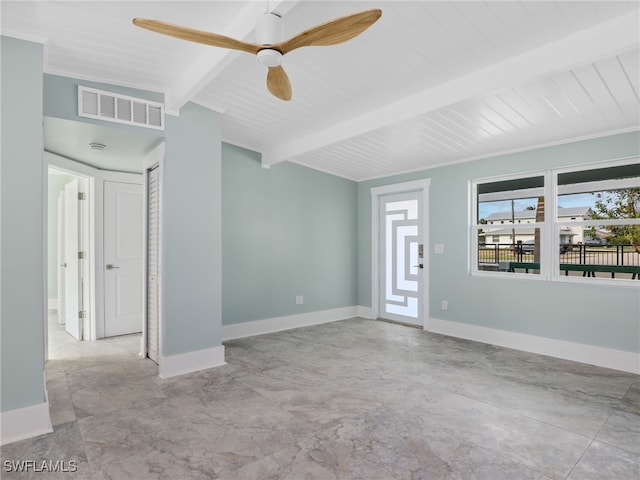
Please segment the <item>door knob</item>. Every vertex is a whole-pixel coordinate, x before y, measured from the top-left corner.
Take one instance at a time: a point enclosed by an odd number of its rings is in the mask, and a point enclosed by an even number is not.
[[[60,267],[62,267],[66,268],[67,267],[67,263],[65,261],[65,263],[60,265]]]
[[[106,267],[107,270],[111,270],[120,268],[119,266],[115,266],[112,264],[107,264]]]
[[[422,269],[424,268],[423,264],[417,264],[419,265],[414,265],[414,267],[418,267],[418,268]]]

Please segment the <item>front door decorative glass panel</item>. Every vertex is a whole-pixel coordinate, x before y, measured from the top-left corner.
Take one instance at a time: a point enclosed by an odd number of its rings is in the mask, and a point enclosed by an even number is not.
[[[381,197],[380,214],[381,252],[382,258],[381,267],[381,317],[406,323],[419,324],[420,299],[419,295],[423,260],[420,246],[421,242],[419,224],[420,220],[421,192],[411,192]]]

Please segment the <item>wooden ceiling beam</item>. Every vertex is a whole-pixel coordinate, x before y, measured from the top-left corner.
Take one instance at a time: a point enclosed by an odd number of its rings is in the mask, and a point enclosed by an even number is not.
[[[242,52],[212,47],[204,47],[203,51],[177,79],[165,94],[165,112],[174,115],[178,115],[180,108],[193,98],[209,83],[227,67]],[[241,11],[222,32],[215,32],[230,37],[244,40],[254,31],[257,18],[265,12],[266,2],[248,1]],[[272,0],[269,4],[270,10],[283,16],[297,4],[299,0]],[[217,110],[223,112],[222,108]]]

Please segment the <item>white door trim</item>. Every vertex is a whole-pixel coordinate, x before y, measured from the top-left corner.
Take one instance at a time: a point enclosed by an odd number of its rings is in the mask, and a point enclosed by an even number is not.
[[[87,239],[84,233],[86,226],[85,216],[87,212],[79,198],[80,193],[86,193],[85,182],[83,178],[77,176],[64,186],[64,194],[65,240],[64,244],[65,258],[64,280],[65,290],[65,331],[78,340],[83,340],[83,336],[87,336],[83,318],[79,314],[86,306],[84,289],[88,281],[86,263],[79,258],[79,251],[89,251],[86,245]]]
[[[92,321],[99,313],[99,307],[96,301],[96,286],[95,275],[97,246],[95,235],[95,223],[94,206],[98,200],[96,186],[95,169],[44,151],[45,167],[48,179],[49,167],[65,172],[80,178],[84,184],[83,188],[87,194],[87,204],[82,210],[81,228],[83,229],[84,244],[83,246],[88,258],[87,263],[84,267],[86,292],[83,296],[83,309],[88,312],[89,321],[85,326],[83,334],[85,340],[95,339],[95,329]],[[44,330],[45,346],[44,351],[46,360],[48,360],[48,315],[45,315],[44,322],[45,326]],[[45,258],[47,258],[49,232],[47,218],[45,218],[45,233],[44,237]],[[48,189],[44,195],[45,213],[48,208]],[[47,286],[48,270],[48,259],[45,264],[45,286]],[[48,295],[48,288],[45,288],[45,302]]]
[[[158,175],[159,179],[158,190],[158,194],[160,201],[160,221],[162,221],[163,203],[163,177],[164,161],[166,149],[166,145],[163,141],[143,159],[144,183],[143,199],[144,205],[144,234],[143,257],[144,261],[143,290],[145,294],[143,306],[143,332],[141,340],[140,352],[140,356],[144,358],[148,356],[147,346],[148,338],[148,311],[147,288],[148,264],[147,253],[149,233],[148,228],[148,180],[151,169],[158,168]],[[163,354],[163,298],[162,294],[163,264],[161,260],[163,257],[163,247],[164,241],[162,227],[159,233],[159,244],[158,253],[160,258],[158,276],[158,294],[160,299],[158,307],[158,358],[161,358]]]
[[[380,286],[380,271],[379,264],[380,260],[379,209],[380,197],[391,194],[418,191],[422,192],[422,233],[424,253],[423,263],[426,274],[423,275],[422,292],[422,309],[419,320],[424,327],[428,314],[429,270],[428,203],[428,198],[430,179],[423,179],[371,188],[372,214],[372,228],[371,232],[372,252],[371,260],[372,290],[372,313],[374,318],[380,318],[379,296]]]

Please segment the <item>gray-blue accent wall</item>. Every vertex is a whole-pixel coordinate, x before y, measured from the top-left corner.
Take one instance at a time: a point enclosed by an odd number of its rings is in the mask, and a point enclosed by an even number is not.
[[[162,289],[164,341],[163,355],[168,356],[201,350],[221,345],[221,161],[220,113],[189,103],[182,108],[179,117],[166,116],[166,150],[162,180],[163,284]]]
[[[259,153],[223,143],[223,204],[222,209],[223,231],[222,293],[223,325],[263,319],[357,305],[357,183],[291,163],[282,163],[267,169],[261,167]],[[304,305],[295,305],[296,295],[304,295]]]
[[[1,386],[0,407],[3,412],[23,407],[41,404],[45,401],[44,384],[44,370],[45,266],[45,207],[46,177],[43,156],[43,137],[42,114],[43,88],[42,83],[43,45],[1,36],[1,219],[0,340]]]

